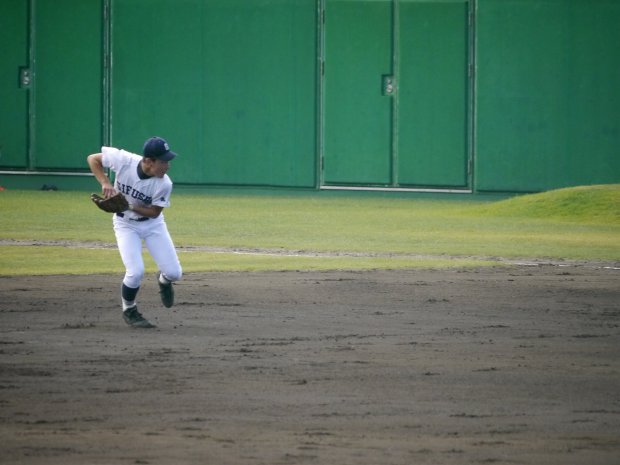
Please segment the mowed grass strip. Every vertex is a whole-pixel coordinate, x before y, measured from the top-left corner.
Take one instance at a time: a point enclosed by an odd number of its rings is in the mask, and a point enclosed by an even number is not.
[[[394,267],[415,267],[421,260],[396,257],[388,258],[372,257],[373,254],[400,254],[438,256],[437,260],[425,259],[438,266],[461,265],[472,257],[536,258],[620,261],[620,185],[572,188],[490,202],[475,196],[461,197],[448,196],[441,200],[416,197],[383,197],[313,193],[301,195],[245,195],[178,189],[174,192],[172,208],[165,211],[170,231],[177,246],[206,246],[226,248],[267,249],[283,251],[349,252],[369,255],[365,257],[299,257],[229,254],[216,254],[199,251],[182,253],[186,271],[277,269],[356,269]],[[2,191],[0,195],[0,239],[44,241],[87,241],[114,243],[110,215],[101,212],[91,203],[87,192]],[[95,259],[83,264],[85,254],[98,255],[106,260],[115,250],[75,250],[67,248],[56,254],[51,247],[38,247],[39,270],[51,263],[63,263],[61,269],[53,265],[54,272],[69,273],[103,272]],[[31,252],[21,246],[2,250],[2,273],[20,273],[20,267],[26,269],[24,260],[16,260],[9,266],[9,258],[17,253],[24,257]],[[120,259],[116,258],[114,272],[120,271]]]
[[[429,268],[447,268],[456,267],[465,268],[498,265],[495,261],[490,260],[437,258],[333,257],[302,256],[296,255],[235,253],[194,251],[190,252],[179,251],[179,257],[185,273],[197,272],[284,271],[371,270]],[[77,275],[123,273],[124,269],[118,251],[114,249],[96,249],[50,246],[0,246],[0,276],[37,275]],[[158,269],[146,250],[143,254],[147,273],[155,273]]]

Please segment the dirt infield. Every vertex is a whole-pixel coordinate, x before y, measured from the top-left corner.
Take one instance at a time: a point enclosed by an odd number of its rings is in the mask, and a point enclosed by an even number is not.
[[[132,330],[123,323],[118,304],[119,276],[0,278],[0,464],[317,464],[346,465],[509,463],[522,464],[620,464],[620,271],[588,266],[510,266],[475,270],[430,271],[217,273],[190,274],[176,286],[177,304],[171,311],[161,307],[153,275],[143,283],[139,309],[159,327],[153,330]]]

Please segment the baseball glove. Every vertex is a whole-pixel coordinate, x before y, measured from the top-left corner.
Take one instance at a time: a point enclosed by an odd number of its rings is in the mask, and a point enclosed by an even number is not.
[[[100,209],[106,212],[113,213],[119,213],[124,211],[128,209],[129,205],[122,193],[118,193],[108,198],[104,198],[97,194],[93,193],[90,198]]]

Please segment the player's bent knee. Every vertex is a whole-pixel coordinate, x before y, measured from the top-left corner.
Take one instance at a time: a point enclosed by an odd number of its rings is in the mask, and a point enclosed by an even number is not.
[[[169,274],[165,273],[166,278],[168,278],[168,280],[173,282],[178,281],[180,281],[183,276],[183,272],[180,270],[179,270],[175,273],[173,273]]]
[[[145,270],[143,268],[139,269],[126,270],[125,276],[123,281],[126,286],[133,288],[141,287],[140,286],[144,277]]]
[[[175,269],[170,269],[163,272],[164,275],[166,279],[172,282],[178,281],[181,280],[182,276],[182,271],[181,267],[179,267]]]

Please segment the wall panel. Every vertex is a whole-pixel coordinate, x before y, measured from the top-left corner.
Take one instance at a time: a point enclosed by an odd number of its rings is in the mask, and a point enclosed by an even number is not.
[[[314,187],[316,159],[316,6],[314,0],[188,0],[172,2],[167,0],[125,0],[113,2],[113,41],[112,142],[138,151],[144,139],[155,134],[165,137],[181,156],[175,161],[171,174],[175,182],[226,185],[260,185]]]
[[[537,191],[582,184],[620,182],[620,28],[620,2],[613,0],[478,0],[477,31],[477,50],[476,189],[495,191]]]

